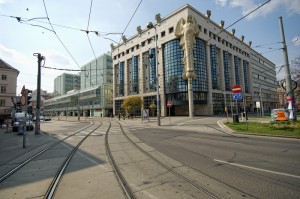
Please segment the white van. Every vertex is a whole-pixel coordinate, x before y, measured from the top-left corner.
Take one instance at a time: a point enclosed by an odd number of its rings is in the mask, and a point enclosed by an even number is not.
[[[18,112],[14,114],[13,121],[13,126],[12,130],[13,132],[17,132],[18,130],[19,124],[21,120],[25,121],[25,112]],[[26,126],[26,130],[33,130],[34,128],[32,120],[32,117],[29,115],[27,115]]]

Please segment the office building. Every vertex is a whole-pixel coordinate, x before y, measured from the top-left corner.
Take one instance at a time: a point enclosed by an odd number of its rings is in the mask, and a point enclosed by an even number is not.
[[[224,114],[225,106],[229,113],[236,113],[244,110],[253,111],[256,107],[256,103],[259,98],[259,92],[263,93],[264,98],[267,102],[266,106],[272,108],[279,101],[276,97],[276,76],[274,64],[251,48],[251,42],[246,43],[244,36],[236,36],[236,29],[228,30],[223,29],[225,22],[221,20],[219,24],[209,19],[212,13],[208,10],[205,16],[190,5],[186,5],[163,18],[158,13],[155,17],[155,24],[142,28],[137,26],[137,33],[129,38],[123,37],[123,41],[119,46],[111,45],[113,61],[114,113],[122,112],[121,103],[129,96],[140,96],[143,100],[143,108],[148,109],[152,103],[157,104],[157,89],[159,85],[160,106],[161,116],[167,116],[169,112],[167,105],[168,101],[172,103],[170,114],[175,115],[213,115]],[[234,100],[232,94],[232,85],[239,85],[242,89],[242,99]],[[157,52],[158,71],[156,71],[156,54]]]

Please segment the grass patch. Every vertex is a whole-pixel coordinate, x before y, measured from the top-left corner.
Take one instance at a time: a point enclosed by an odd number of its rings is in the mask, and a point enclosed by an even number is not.
[[[251,133],[261,135],[283,136],[284,136],[300,138],[300,121],[285,121],[281,122],[272,122],[268,123],[252,122],[248,122],[248,131],[246,122],[234,123],[225,123],[225,125],[237,132],[242,133]]]

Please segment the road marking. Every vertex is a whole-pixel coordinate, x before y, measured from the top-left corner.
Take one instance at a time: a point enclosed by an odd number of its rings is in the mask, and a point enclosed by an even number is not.
[[[216,123],[222,128],[224,128],[224,127],[220,122],[222,121],[220,120]]]
[[[239,167],[247,168],[249,169],[256,170],[264,172],[276,174],[290,177],[299,178],[300,180],[300,176],[290,174],[279,172],[263,169],[249,166],[248,166],[235,163],[231,163],[229,162],[216,159],[214,159],[214,161],[222,163],[231,165]]]

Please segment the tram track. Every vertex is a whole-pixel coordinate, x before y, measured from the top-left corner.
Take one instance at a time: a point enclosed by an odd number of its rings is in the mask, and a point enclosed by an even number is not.
[[[160,160],[158,159],[150,153],[141,147],[128,136],[125,132],[122,126],[119,122],[115,122],[118,124],[121,131],[123,135],[135,148],[153,161],[158,165],[164,169],[169,173],[170,173],[175,176],[178,180],[182,182],[183,181],[190,186],[201,192],[207,196],[207,198],[211,198],[216,199],[222,198],[222,197],[215,193],[198,184],[198,183],[193,180],[191,180],[187,177],[182,174],[178,171],[175,170],[173,166],[168,165]],[[123,184],[122,187],[127,191],[124,191],[129,193],[125,195],[129,195],[128,198],[135,198],[132,190],[133,188],[131,184],[130,186],[130,182],[127,182],[124,176],[120,171],[120,170],[114,160],[113,157],[111,157],[112,161],[111,161],[114,166],[115,172],[121,177],[118,177],[119,181]],[[111,152],[108,152],[109,156],[113,156],[112,155]],[[109,151],[109,147],[108,145],[108,149]]]
[[[95,123],[91,123],[91,124],[87,126],[80,129],[74,133],[66,137],[61,140],[59,140],[55,142],[49,146],[36,153],[32,155],[31,156],[20,163],[12,169],[4,174],[0,177],[0,184],[5,181],[5,180],[16,172],[21,168],[37,157],[44,153],[55,146],[63,142],[69,138],[76,135],[81,132],[92,126]],[[19,157],[22,155],[18,156]]]
[[[91,132],[84,136],[84,137],[72,150],[63,163],[59,169],[57,173],[53,179],[49,188],[46,193],[44,197],[44,199],[49,199],[53,198],[53,197],[61,179],[62,179],[64,173],[66,169],[72,158],[79,148],[84,141],[93,133],[103,124],[101,123],[100,125],[96,125],[96,129],[95,127]]]

